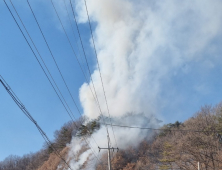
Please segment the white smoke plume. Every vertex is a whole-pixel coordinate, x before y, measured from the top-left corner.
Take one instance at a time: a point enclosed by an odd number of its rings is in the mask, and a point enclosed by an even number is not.
[[[184,66],[191,62],[198,62],[202,65],[208,67],[219,59],[212,55],[210,59],[204,54],[212,50],[215,54],[217,49],[211,46],[213,39],[221,34],[222,22],[222,1],[218,0],[188,0],[184,1],[172,0],[165,1],[147,0],[87,0],[88,9],[91,20],[95,25],[94,36],[104,85],[109,108],[112,119],[116,124],[133,125],[152,127],[158,126],[158,122],[152,115],[160,117],[160,113],[162,108],[159,104],[164,105],[170,102],[161,97],[164,87],[166,88],[173,75],[178,74],[178,72],[188,73],[190,68]],[[147,132],[141,131],[137,129],[120,129],[113,128],[119,149],[123,149],[129,146],[135,146],[147,136]],[[100,114],[90,91],[89,84],[85,83],[80,89],[80,100],[84,111],[84,115],[91,119],[97,118]],[[96,68],[92,74],[92,78],[94,82],[102,111],[105,116],[108,116],[98,68]],[[83,0],[78,0],[76,3],[76,9],[79,23],[87,23],[87,17]],[[92,135],[100,147],[106,147],[107,143],[105,126]],[[88,159],[93,159],[93,155],[88,149],[82,156],[80,160],[72,162],[71,165],[76,169]],[[81,145],[76,143],[79,140],[74,138],[72,144],[70,154],[75,153]],[[94,150],[98,153],[98,148],[94,141],[90,138],[89,140]],[[172,98],[176,97],[173,93],[173,89],[167,88],[167,95],[173,94]],[[109,129],[112,143],[115,146],[115,141],[113,137],[111,129]],[[95,169],[91,166],[85,169]],[[96,162],[95,159],[90,162]]]
[[[101,70],[111,115],[114,116],[121,116],[129,112],[137,113],[146,112],[146,114],[154,113],[158,113],[158,101],[165,82],[171,77],[169,76],[173,74],[187,63],[198,60],[200,63],[205,59],[203,55],[206,47],[210,44],[214,37],[221,33],[221,24],[222,14],[220,1],[174,1],[166,1],[162,2],[146,0],[141,0],[137,1],[131,0],[87,0],[87,2],[91,19],[97,24],[94,32]],[[80,99],[84,110],[84,114],[91,118],[99,117],[99,113],[87,84],[84,84],[80,90]],[[103,112],[107,115],[107,111],[98,70],[97,68],[92,75]],[[84,1],[76,1],[77,5],[77,10],[80,22],[87,22],[87,18],[85,10]]]

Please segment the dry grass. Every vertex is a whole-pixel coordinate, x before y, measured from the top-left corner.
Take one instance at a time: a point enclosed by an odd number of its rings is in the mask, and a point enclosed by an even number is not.
[[[36,170],[57,170],[57,168],[62,170],[65,166],[63,162],[56,154],[52,153],[47,161],[45,161],[43,165],[39,168]],[[66,161],[66,157],[68,153],[69,149],[70,148],[66,147],[60,152],[60,154]],[[61,165],[61,168],[58,168],[59,165]]]

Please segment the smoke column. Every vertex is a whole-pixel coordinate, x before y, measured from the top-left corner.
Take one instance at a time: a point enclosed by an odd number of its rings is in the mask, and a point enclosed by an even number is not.
[[[210,59],[204,54],[212,50],[217,53],[217,47],[213,48],[208,48],[209,46],[213,47],[212,42],[217,36],[221,35],[222,17],[222,2],[218,0],[209,1],[205,0],[190,0],[184,1],[170,0],[166,1],[146,0],[87,0],[88,9],[91,20],[95,26],[94,35],[102,76],[111,117],[115,123],[134,126],[135,125],[150,127],[155,127],[159,125],[154,116],[161,117],[161,113],[162,107],[170,102],[163,97],[163,94],[172,98],[176,98],[173,89],[168,88],[174,76],[178,74],[189,74],[191,68],[186,66],[190,63],[197,62],[206,69],[219,60],[214,54]],[[147,136],[147,132],[141,131],[137,129],[132,130],[126,129],[118,129],[114,128],[118,146],[123,149],[129,146],[135,146]],[[84,111],[84,115],[91,119],[97,118],[100,114],[90,91],[89,84],[85,83],[80,89],[79,97]],[[92,78],[94,82],[102,111],[105,116],[108,116],[98,68],[96,68],[92,74]],[[78,22],[83,24],[88,22],[83,0],[77,0],[75,5],[78,17]],[[107,147],[106,132],[103,126],[98,132],[93,135],[95,139],[101,147]],[[71,162],[71,165],[76,169],[87,159],[95,161],[92,154],[88,150],[82,155],[80,160]],[[74,138],[71,145],[70,155],[77,153],[81,145],[78,139]],[[90,139],[89,139],[95,151],[98,152],[97,145]],[[109,128],[111,140],[113,145],[115,144],[111,130]],[[90,166],[85,169],[95,169]]]

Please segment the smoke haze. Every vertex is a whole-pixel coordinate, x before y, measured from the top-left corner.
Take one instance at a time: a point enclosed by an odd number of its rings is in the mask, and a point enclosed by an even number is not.
[[[179,95],[177,95],[178,89],[175,84],[175,89],[169,87],[174,83],[178,83],[178,77],[182,78],[183,76],[192,77],[192,72],[198,73],[197,69],[202,69],[200,77],[211,69],[221,65],[221,61],[219,55],[220,48],[216,43],[217,37],[221,36],[222,16],[222,2],[219,0],[207,1],[208,0],[181,1],[171,0],[167,1],[137,0],[87,0],[88,9],[91,20],[95,25],[94,36],[104,85],[110,113],[114,124],[135,125],[150,127],[158,127],[158,121],[153,117],[162,117],[166,118],[166,115],[160,115],[166,105],[173,105],[184,99]],[[118,146],[122,149],[131,146],[135,146],[148,136],[148,132],[142,132],[137,129],[118,129],[114,128]],[[84,115],[91,119],[97,118],[100,114],[93,97],[89,88],[89,84],[85,83],[80,89],[80,100],[84,111]],[[96,68],[92,75],[101,108],[104,115],[108,116],[98,68]],[[76,9],[79,23],[86,23],[88,21],[83,0],[81,1],[76,1]],[[100,147],[107,146],[106,134],[105,127],[103,127],[93,135]],[[191,85],[196,91],[203,92],[207,90],[204,84],[192,83]],[[82,163],[92,156],[87,150],[79,161]],[[98,152],[97,145],[90,138],[89,140],[94,150]],[[112,133],[110,128],[110,135],[112,144],[115,144]],[[71,144],[73,150],[69,152],[74,152],[76,144]],[[72,165],[76,168],[79,163],[75,161]],[[77,139],[73,139],[73,143],[75,143]]]

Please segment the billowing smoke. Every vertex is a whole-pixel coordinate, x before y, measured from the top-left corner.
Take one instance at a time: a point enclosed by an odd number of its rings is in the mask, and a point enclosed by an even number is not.
[[[158,122],[153,116],[160,117],[162,106],[170,102],[164,99],[163,95],[170,96],[176,100],[173,89],[168,88],[173,76],[180,73],[186,74],[190,71],[188,66],[190,62],[197,62],[204,67],[210,67],[217,60],[216,55],[211,57],[203,55],[211,50],[215,52],[216,50],[212,44],[216,36],[221,35],[222,17],[222,1],[218,0],[209,1],[207,0],[190,0],[184,1],[170,0],[166,1],[146,0],[87,0],[88,9],[91,20],[95,25],[94,36],[105,90],[111,117],[114,123],[134,126],[134,125],[154,127],[158,126]],[[147,137],[147,132],[141,131],[137,129],[118,129],[114,128],[117,142],[119,148],[123,149],[129,146],[134,146]],[[97,118],[100,114],[94,99],[89,88],[89,84],[85,83],[80,89],[80,100],[84,111],[84,115],[91,119]],[[99,73],[98,68],[96,68],[92,75],[102,112],[106,117],[108,115]],[[79,23],[87,23],[87,17],[83,0],[78,0],[76,3],[76,9]],[[107,143],[105,126],[92,135],[100,147],[106,147]],[[80,164],[87,160],[92,160],[91,163],[95,161],[90,150],[85,150],[79,160],[74,161],[70,164],[76,169],[81,166]],[[79,140],[75,138],[71,144],[72,148],[69,154],[74,154],[82,144],[78,144]],[[98,153],[97,144],[90,138],[89,140],[94,150]],[[111,129],[109,129],[112,144],[115,145],[115,143]],[[94,166],[86,166],[86,169],[94,169]]]

